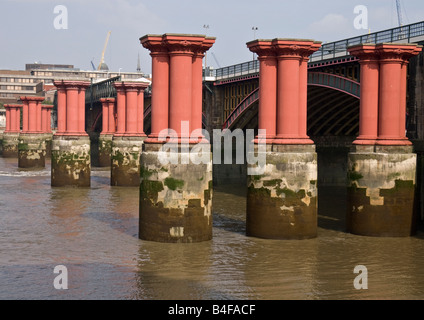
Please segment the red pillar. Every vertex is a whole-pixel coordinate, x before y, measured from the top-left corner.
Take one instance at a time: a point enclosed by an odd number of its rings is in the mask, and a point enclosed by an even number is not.
[[[4,107],[6,110],[6,127],[5,132],[11,132],[11,107],[10,109],[9,105],[4,105]]]
[[[77,134],[79,129],[78,118],[79,110],[79,106],[78,93],[79,89],[77,85],[72,86],[70,85],[66,87],[67,100],[66,101],[66,134]]]
[[[144,134],[144,92],[145,88],[138,88],[137,91],[137,132],[140,134]],[[146,89],[148,85],[149,84],[146,84]]]
[[[124,135],[126,131],[126,100],[125,89],[122,83],[121,82],[119,83],[115,82],[114,85],[116,89],[117,93],[117,130],[115,135]]]
[[[108,133],[111,134],[115,133],[116,132],[115,113],[115,98],[111,98],[109,99],[108,108],[108,121],[109,119],[108,128]]]
[[[102,104],[102,129],[101,134],[105,134],[109,133],[109,99],[107,98],[101,98],[100,101]]]
[[[409,58],[419,53],[421,49],[415,45],[389,44],[379,44],[376,46],[380,59],[380,83],[379,118],[379,134],[376,144],[383,145],[409,145],[413,144],[405,137],[405,119],[406,105],[404,101],[406,98],[406,72],[402,72],[402,66],[406,61],[405,57]]]
[[[302,144],[312,144],[314,143],[307,134],[307,94],[308,90],[307,85],[308,77],[307,73],[308,73],[307,67],[309,60],[309,56],[314,52],[318,50],[321,46],[321,42],[315,42],[309,46],[308,45],[301,50],[301,57],[299,69],[299,120],[298,124],[299,136],[300,139],[305,139]]]
[[[23,103],[24,112],[23,113],[23,128],[22,133],[42,133],[41,124],[41,103],[44,99],[44,97],[32,96],[23,96],[19,98]]]
[[[266,41],[264,40],[257,40],[247,43],[249,50],[257,54],[260,65],[259,86],[259,100],[258,123],[258,129],[266,129],[266,136],[261,138],[266,138],[268,143],[272,141],[276,137],[277,111],[277,59],[274,50],[273,51],[271,40]]]
[[[78,93],[78,132],[81,133],[86,133],[85,126],[85,93],[86,87],[82,86],[79,86]]]
[[[126,94],[126,135],[137,135],[137,123],[138,125],[137,116],[138,112],[137,111],[137,101],[138,103],[137,94],[137,88],[130,86],[129,86],[125,88]]]
[[[190,124],[191,118],[192,96],[192,58],[193,54],[187,47],[176,45],[170,49],[169,56],[170,54],[170,78],[169,82],[170,86],[169,111],[169,128],[175,131],[179,138],[187,139],[190,136],[182,136],[182,122],[188,122],[188,128],[184,134],[187,135],[191,132],[191,128]]]
[[[157,142],[157,137],[161,131],[169,128],[169,57],[167,47],[162,42],[162,36],[149,35],[140,38],[140,43],[146,48],[151,51],[150,54],[152,58],[152,86],[151,109],[151,133],[145,141],[152,143]]]
[[[378,120],[379,90],[379,79],[380,71],[378,54],[375,45],[371,44],[362,44],[348,49],[350,54],[359,58],[360,68],[360,79],[361,87],[359,131],[359,135],[353,144],[362,145],[374,145],[378,136]]]
[[[57,130],[56,134],[60,134],[66,132],[66,100],[67,102],[66,91],[64,84],[63,86],[63,81],[54,81],[54,85],[56,86],[57,90]]]
[[[42,129],[43,133],[51,133],[51,111],[53,107],[52,105],[43,105],[42,108]]]
[[[6,110],[6,128],[4,132],[7,133],[19,133],[20,131],[20,109],[23,105],[15,104],[5,104],[4,107]]]
[[[298,132],[299,102],[299,69],[301,57],[297,51],[298,47],[293,43],[285,41],[273,41],[273,45],[275,46],[277,53],[278,66],[277,69],[277,88],[278,92],[277,97],[277,136],[273,143],[280,144],[288,144],[297,143],[295,140],[299,138]]]

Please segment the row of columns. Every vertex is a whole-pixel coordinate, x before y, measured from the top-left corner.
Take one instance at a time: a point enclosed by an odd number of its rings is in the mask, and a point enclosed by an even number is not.
[[[184,136],[185,132],[192,132],[197,129],[202,129],[202,60],[206,51],[210,49],[215,42],[215,38],[198,35],[170,34],[163,35],[147,35],[139,39],[141,43],[149,51],[152,58],[152,75],[155,79],[152,84],[152,93],[151,134],[146,142],[157,142],[160,131],[171,129],[175,131],[181,141],[190,137]],[[190,127],[182,132],[181,125],[184,121]]]
[[[311,40],[302,40],[278,39],[270,40],[255,40],[247,43],[247,47],[258,55],[258,59],[260,63],[259,89],[260,103],[258,118],[259,128],[266,129],[266,138],[267,143],[281,144],[314,144],[307,135],[307,64],[309,60],[309,56],[320,48],[321,43]]]
[[[409,59],[420,52],[421,48],[414,44],[363,44],[347,48],[350,54],[359,58],[361,79],[360,122],[360,134],[353,144],[364,145],[411,145],[412,143],[407,139],[405,130],[406,122],[407,68]]]
[[[44,99],[43,97],[29,96],[19,97],[23,104],[8,104],[4,105],[6,112],[6,124],[5,133],[15,133],[19,132],[26,133],[51,133],[51,111],[53,107],[52,105],[42,105],[41,103]],[[22,116],[22,130],[20,129],[21,125],[21,109],[23,109]]]
[[[3,135],[3,156],[8,157],[18,157],[18,168],[37,168],[45,166],[45,158],[49,150],[52,132],[51,129],[51,111],[53,106],[40,104],[45,98],[36,96],[24,96],[20,97],[22,104],[5,104],[6,114],[6,128]],[[22,130],[20,129],[21,125],[21,108],[22,110]]]

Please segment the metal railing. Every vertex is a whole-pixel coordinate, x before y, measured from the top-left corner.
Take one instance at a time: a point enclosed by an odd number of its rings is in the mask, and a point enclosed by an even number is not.
[[[335,58],[348,56],[349,54],[347,50],[350,46],[363,43],[381,43],[402,42],[409,43],[421,41],[424,41],[424,21],[407,25],[386,30],[346,39],[330,43],[323,44],[319,50],[313,53],[310,57],[310,63]],[[253,60],[246,62],[221,68],[215,70],[214,75],[217,80],[221,80],[241,76],[252,74],[259,73],[259,60]]]
[[[234,65],[217,69],[215,71],[215,79],[218,80],[241,76],[252,74],[259,73],[259,61],[257,60],[254,60],[250,61]]]
[[[310,58],[311,62],[322,60],[335,58],[349,55],[347,50],[349,46],[365,43],[393,43],[400,42],[409,43],[424,40],[424,21],[416,23],[368,34],[338,41],[330,43],[323,44],[320,49],[312,54]]]
[[[105,98],[116,97],[116,90],[114,86],[113,85],[114,82],[119,81],[121,80],[121,76],[115,76],[117,77],[110,78],[100,82],[94,83],[91,84],[87,89],[85,98],[86,104],[91,104],[100,100],[100,98]]]

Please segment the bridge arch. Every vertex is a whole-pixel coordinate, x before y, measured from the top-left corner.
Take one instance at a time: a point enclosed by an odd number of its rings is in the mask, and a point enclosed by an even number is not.
[[[318,72],[308,72],[308,135],[312,136],[331,135],[354,135],[359,133],[359,113],[360,83],[348,78],[328,73]],[[250,93],[231,113],[222,126],[223,129],[248,128],[253,129],[257,129],[257,120],[259,101],[259,87]],[[256,118],[256,123],[251,122]]]

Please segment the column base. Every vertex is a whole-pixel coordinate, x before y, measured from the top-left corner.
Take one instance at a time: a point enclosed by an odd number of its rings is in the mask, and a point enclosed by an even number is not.
[[[3,132],[2,149],[2,156],[5,158],[16,158],[19,156],[18,155],[19,133],[11,133],[5,132],[4,134]]]
[[[32,168],[44,168],[45,166],[46,147],[45,138],[45,134],[40,134],[22,133],[19,135],[18,152],[18,167],[27,169]]]
[[[382,237],[406,237],[415,234],[415,217],[414,208],[416,163],[417,159],[412,146],[375,146],[374,150],[370,150],[369,147],[354,146],[348,156],[348,169],[347,210],[347,231],[358,235]]]
[[[113,134],[100,134],[99,141],[99,146],[98,144],[99,152],[98,156],[99,160],[98,165],[100,167],[110,167],[111,165],[112,144]]]
[[[140,181],[140,157],[142,150],[142,148],[145,137],[137,136],[114,136],[112,140],[111,165],[111,186],[116,186],[139,187]]]
[[[178,152],[174,155],[177,163],[165,163],[160,156],[158,144],[145,144],[141,162],[141,169],[139,227],[139,238],[143,240],[171,243],[188,243],[212,240],[212,155],[209,151],[207,155],[208,161],[204,160],[197,164],[193,163],[189,158],[188,152]]]
[[[56,187],[72,186],[79,187],[90,187],[91,183],[91,166],[90,143],[89,136],[87,136],[54,135],[52,140],[51,169],[51,186]]]
[[[266,165],[262,174],[258,175],[248,175],[247,180],[248,188],[247,201],[246,232],[248,236],[270,239],[302,239],[315,238],[317,234],[317,155],[315,151],[315,145],[274,145],[271,151],[266,151]],[[257,165],[248,164],[248,169],[257,169]]]

